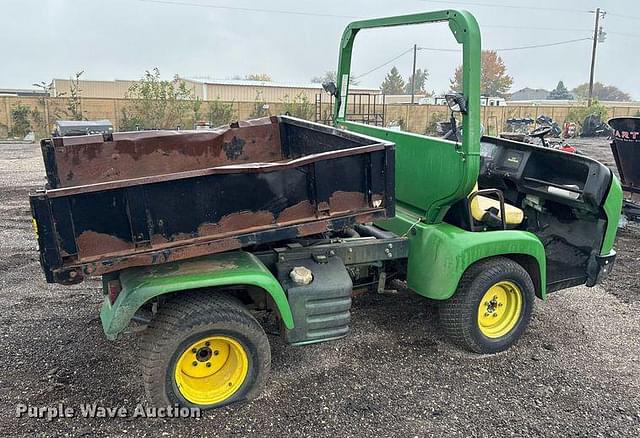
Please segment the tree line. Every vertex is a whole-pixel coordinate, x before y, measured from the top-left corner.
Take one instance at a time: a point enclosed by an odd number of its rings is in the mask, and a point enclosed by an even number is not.
[[[483,50],[481,54],[481,76],[480,93],[485,96],[509,98],[513,82],[513,77],[507,73],[507,68],[502,58],[494,50]],[[411,75],[405,80],[395,65],[387,74],[379,87],[383,94],[394,95],[411,94]],[[586,99],[588,95],[589,83],[583,83],[569,91],[561,79],[554,89],[549,92],[548,99],[561,100]],[[632,97],[615,86],[595,82],[593,88],[593,98],[603,101],[630,101]],[[416,69],[415,94],[433,95],[427,91],[426,83],[429,76],[427,69]],[[463,73],[462,66],[458,66],[455,70],[453,76],[450,80],[450,91],[462,92],[462,81]]]

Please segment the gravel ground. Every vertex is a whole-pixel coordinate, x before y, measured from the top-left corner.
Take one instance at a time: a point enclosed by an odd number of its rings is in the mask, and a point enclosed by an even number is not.
[[[273,360],[271,378],[259,399],[208,413],[199,419],[103,419],[67,418],[50,421],[15,417],[17,403],[51,408],[60,403],[76,409],[84,402],[132,408],[145,401],[138,361],[139,337],[133,333],[114,343],[104,340],[98,316],[101,299],[98,281],[87,281],[72,288],[46,284],[38,264],[26,194],[43,184],[44,173],[37,145],[0,145],[0,395],[0,435],[183,436],[199,435],[312,436],[431,436],[504,436],[640,436],[640,306],[638,287],[640,260],[638,228],[627,228],[618,235],[618,263],[610,279],[595,288],[578,287],[553,294],[546,302],[538,302],[529,329],[520,342],[508,352],[487,356],[472,355],[449,345],[438,328],[435,308],[423,299],[404,292],[394,295],[368,295],[354,299],[352,334],[343,340],[303,347],[291,347],[271,336]],[[582,144],[582,152],[608,154],[605,140]]]

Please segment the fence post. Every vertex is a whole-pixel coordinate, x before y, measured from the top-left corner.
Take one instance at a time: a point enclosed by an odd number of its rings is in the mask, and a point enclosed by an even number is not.
[[[8,101],[9,100],[6,96],[4,99],[4,103],[7,120],[7,121],[6,125],[9,133],[12,129],[12,123],[10,111]]]
[[[113,121],[112,123],[114,131],[116,131],[118,130],[118,126],[117,115],[118,114],[117,109],[117,98],[114,98],[113,101]]]

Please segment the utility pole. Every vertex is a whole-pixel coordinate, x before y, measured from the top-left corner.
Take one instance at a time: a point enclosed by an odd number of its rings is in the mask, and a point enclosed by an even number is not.
[[[601,11],[600,7],[595,9],[595,23],[593,39],[592,52],[590,72],[589,86],[588,101],[588,106],[591,106],[592,102],[593,89],[594,77],[594,72],[597,46],[599,38],[599,32],[602,32],[601,28],[599,28],[599,21],[601,14],[603,19],[606,11]]]
[[[414,44],[413,53],[413,65],[411,81],[411,104],[414,104],[415,96],[415,84],[416,64],[417,48],[417,44]]]

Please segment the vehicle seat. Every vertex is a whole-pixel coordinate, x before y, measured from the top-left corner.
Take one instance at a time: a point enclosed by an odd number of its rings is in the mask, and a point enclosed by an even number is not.
[[[471,201],[470,206],[471,214],[476,221],[483,222],[486,213],[492,213],[501,219],[500,204],[499,200],[480,195],[477,195]],[[505,220],[507,226],[513,226],[520,225],[524,219],[524,212],[519,208],[505,202]],[[469,196],[479,190],[477,182]]]

